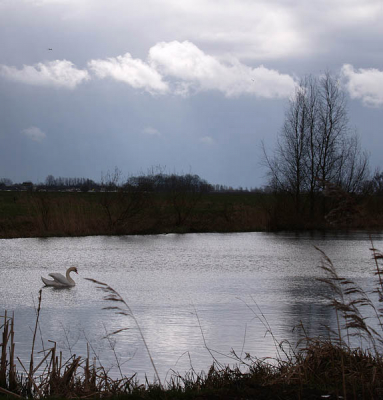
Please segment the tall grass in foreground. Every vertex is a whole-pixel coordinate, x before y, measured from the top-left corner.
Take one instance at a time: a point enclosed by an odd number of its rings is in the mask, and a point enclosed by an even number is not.
[[[153,359],[140,326],[128,304],[113,288],[102,282],[90,280],[106,293],[105,301],[112,305],[104,307],[133,319],[147,350],[158,381],[152,383],[147,380],[141,384],[135,376],[112,379],[95,355],[91,358],[87,347],[87,357],[72,356],[64,361],[62,353],[57,350],[56,343],[50,341],[51,347],[44,350],[41,360],[36,362],[34,344],[38,325],[41,302],[41,291],[37,309],[30,363],[28,368],[17,358],[20,368],[16,370],[14,331],[14,317],[5,312],[0,325],[2,332],[0,348],[0,396],[38,399],[50,397],[82,398],[120,396],[147,399],[207,398],[231,399],[236,398],[279,399],[320,398],[364,399],[383,399],[383,358],[381,349],[383,345],[383,310],[378,306],[383,300],[383,271],[380,265],[383,254],[372,246],[376,283],[372,292],[368,293],[352,281],[339,275],[331,261],[322,251],[321,267],[325,274],[321,280],[332,290],[328,300],[335,311],[337,324],[336,329],[329,329],[327,336],[311,338],[304,334],[304,326],[301,342],[294,346],[273,339],[279,352],[274,359],[261,359],[247,354],[243,357],[232,352],[237,366],[225,366],[212,359],[213,364],[207,372],[198,372],[193,369],[183,375],[174,372],[166,382],[161,382]],[[261,311],[257,310],[266,329],[271,330]],[[356,338],[359,345],[353,346]],[[111,333],[116,334],[126,328]]]

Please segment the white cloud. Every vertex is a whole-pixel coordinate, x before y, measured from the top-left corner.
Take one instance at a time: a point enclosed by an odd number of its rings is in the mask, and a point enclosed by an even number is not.
[[[124,83],[136,89],[142,89],[153,95],[171,93],[178,96],[187,96],[193,93],[213,90],[218,91],[229,97],[235,97],[246,94],[266,98],[285,98],[289,96],[295,87],[295,81],[290,75],[282,74],[275,70],[260,66],[253,68],[242,63],[235,57],[225,58],[225,61],[204,52],[195,45],[189,41],[174,41],[170,42],[161,42],[150,48],[147,61],[132,57],[130,53],[106,59],[93,59],[88,62],[89,69],[99,78],[110,78]],[[37,64],[33,66],[24,65],[22,69],[0,65],[0,75],[10,79],[29,84],[61,87],[73,89],[82,82],[90,79],[89,71],[76,69],[73,63],[67,60],[57,61]]]
[[[215,90],[223,93],[228,97],[234,97],[246,94],[267,98],[287,98],[295,88],[295,80],[290,76],[262,66],[252,68],[242,63],[237,59],[233,57],[225,62],[200,50],[196,45],[188,41],[181,42],[173,41],[171,42],[161,42],[150,48],[147,61],[132,57],[130,53],[111,58],[88,61],[88,66],[98,78],[110,78],[127,84],[136,89],[142,89],[152,94],[159,94],[172,93],[179,96],[187,96],[194,92]]]
[[[188,41],[181,42],[174,41],[170,42],[159,42],[149,50],[149,64],[163,74],[176,80],[176,92],[181,86],[183,95],[192,90],[200,91],[217,90],[223,93],[228,97],[233,97],[245,94],[251,94],[258,97],[271,98],[279,98],[288,97],[296,86],[293,78],[286,74],[280,74],[277,70],[268,69],[263,66],[252,68],[243,64],[234,58],[225,63],[210,55],[206,54],[195,45]]]
[[[124,55],[113,58],[109,58],[105,60],[91,60],[88,64],[90,69],[100,78],[105,78],[109,77],[118,81],[121,81],[135,88],[141,88],[152,94],[159,94],[168,92],[168,84],[162,80],[162,76],[154,69],[140,59],[133,59],[129,52]]]
[[[341,72],[346,81],[345,85],[349,93],[351,98],[361,99],[365,105],[376,107],[383,106],[383,71],[373,68],[366,69],[360,68],[356,72],[352,65],[346,64],[342,66]]]
[[[88,71],[75,68],[74,64],[66,60],[56,60],[45,63],[39,63],[33,66],[24,65],[22,69],[18,69],[15,67],[11,67],[4,65],[0,65],[0,75],[1,75],[8,79],[32,85],[41,86],[51,86],[72,89],[84,81],[89,79]]]
[[[150,126],[149,126],[145,128],[144,128],[142,132],[145,134],[152,136],[161,136],[161,134],[157,129]]]
[[[46,134],[37,127],[33,126],[30,127],[25,129],[21,131],[21,132],[32,140],[34,141],[39,142],[46,138]]]

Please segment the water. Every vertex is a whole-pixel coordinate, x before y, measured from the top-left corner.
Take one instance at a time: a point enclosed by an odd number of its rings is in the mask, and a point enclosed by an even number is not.
[[[94,284],[82,278],[93,278],[107,283],[120,293],[129,305],[140,325],[162,380],[172,370],[183,373],[193,367],[196,371],[207,370],[213,360],[206,346],[213,350],[214,357],[226,364],[232,361],[228,356],[233,349],[239,356],[248,353],[259,357],[274,356],[276,352],[271,336],[266,334],[265,318],[277,339],[294,342],[300,338],[294,327],[302,321],[309,336],[326,333],[324,325],[334,325],[334,315],[323,296],[328,289],[315,279],[324,275],[319,267],[320,255],[314,245],[325,251],[335,264],[340,274],[352,278],[365,287],[371,286],[374,265],[371,259],[369,234],[359,232],[350,234],[334,233],[329,234],[257,233],[165,235],[141,236],[29,239],[0,240],[0,310],[15,311],[16,353],[23,361],[29,359],[38,292],[42,285],[40,277],[52,272],[64,272],[69,266],[76,265],[79,271],[74,288],[58,290],[53,288],[43,288],[40,322],[42,339],[38,338],[39,350],[43,345],[49,347],[48,339],[56,341],[65,354],[86,355],[86,343],[90,344],[92,354],[96,354],[105,367],[111,368],[111,374],[118,374],[116,354],[124,374],[130,375],[136,372],[141,379],[146,373],[150,380],[155,375],[133,319],[102,308],[108,305]],[[374,234],[373,239],[376,247],[383,250],[383,234]],[[122,328],[130,328],[107,339],[106,334]]]

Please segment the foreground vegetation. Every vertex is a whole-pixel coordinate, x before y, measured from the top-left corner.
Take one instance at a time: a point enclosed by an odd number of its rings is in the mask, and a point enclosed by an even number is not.
[[[354,282],[338,275],[331,261],[322,252],[322,269],[326,275],[321,279],[331,290],[330,303],[334,310],[338,325],[334,331],[329,328],[327,337],[309,338],[302,327],[302,339],[296,346],[275,340],[278,356],[274,359],[259,359],[248,354],[242,359],[233,352],[232,356],[237,362],[235,366],[224,366],[212,357],[213,364],[207,373],[192,370],[184,376],[174,373],[168,381],[162,383],[139,324],[129,306],[119,294],[107,284],[90,279],[107,295],[103,298],[109,304],[106,308],[133,319],[145,345],[157,378],[155,382],[140,383],[135,376],[112,379],[96,357],[89,354],[89,347],[85,358],[74,355],[65,361],[53,341],[51,348],[45,349],[41,360],[36,366],[35,353],[36,335],[38,331],[41,297],[40,293],[29,366],[24,365],[17,357],[21,370],[16,370],[14,330],[14,317],[5,314],[1,323],[2,337],[0,359],[0,398],[89,398],[112,397],[131,399],[300,399],[383,399],[383,356],[381,351],[383,343],[383,310],[374,306],[383,300],[382,270],[379,263],[383,258],[383,254],[372,248],[376,280],[375,290],[369,295]],[[353,348],[352,341],[356,336],[360,345]],[[362,313],[365,308],[370,319]]]

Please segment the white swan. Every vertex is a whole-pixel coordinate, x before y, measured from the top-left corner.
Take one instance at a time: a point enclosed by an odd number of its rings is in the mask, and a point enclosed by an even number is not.
[[[66,277],[59,273],[51,273],[48,275],[54,279],[52,280],[51,280],[41,277],[42,280],[45,285],[59,288],[70,287],[75,286],[75,282],[70,276],[70,274],[73,270],[73,272],[78,273],[77,268],[75,267],[71,267],[67,269],[66,273]]]

